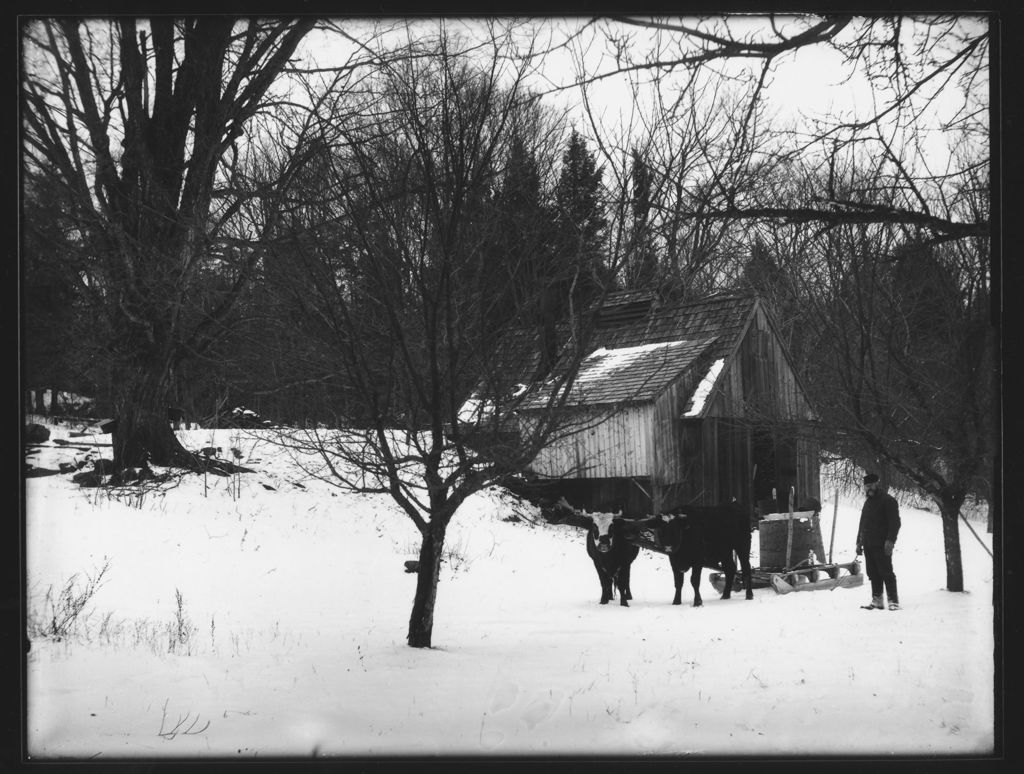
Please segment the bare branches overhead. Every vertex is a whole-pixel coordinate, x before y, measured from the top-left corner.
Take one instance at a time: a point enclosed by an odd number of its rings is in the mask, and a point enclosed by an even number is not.
[[[959,208],[956,193],[988,159],[988,25],[982,16],[725,15],[688,18],[643,18],[632,16],[597,18],[566,43],[576,70],[559,88],[579,88],[590,126],[611,164],[619,165],[618,178],[627,175],[622,164],[632,147],[661,148],[673,134],[689,133],[689,144],[706,149],[702,157],[688,156],[689,172],[677,164],[648,160],[654,181],[703,178],[700,195],[691,196],[685,214],[689,219],[778,218],[805,222],[816,218],[823,227],[875,218],[880,222],[900,224],[937,242],[989,234],[989,213]],[[859,165],[886,167],[884,177],[899,196],[883,207],[876,197],[837,196],[826,190],[809,199],[782,201],[755,180],[789,171],[794,164],[808,168],[848,163],[850,154],[859,154]],[[714,111],[707,93],[732,94],[729,134],[715,133],[708,121],[687,117]],[[801,107],[817,93],[813,85],[822,69],[830,72],[830,103]],[[614,109],[604,95],[613,87],[631,95]],[[806,91],[798,72],[806,61]],[[758,201],[758,188],[770,197]]]

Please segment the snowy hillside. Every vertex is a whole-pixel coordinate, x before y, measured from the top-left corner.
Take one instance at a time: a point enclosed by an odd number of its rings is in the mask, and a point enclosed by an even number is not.
[[[936,515],[906,507],[895,558],[903,611],[861,611],[869,587],[779,595],[768,588],[724,602],[703,580],[704,608],[693,609],[688,583],[681,606],[674,607],[668,558],[643,551],[633,568],[631,607],[598,606],[600,587],[579,530],[518,519],[516,502],[494,490],[475,497],[454,517],[438,597],[432,650],[417,650],[404,644],[416,576],[403,572],[403,561],[417,557],[418,533],[386,497],[349,495],[302,475],[287,456],[244,430],[182,432],[186,447],[235,447],[255,473],[228,478],[192,476],[141,497],[114,497],[107,490],[78,488],[66,474],[26,480],[27,610],[32,638],[27,677],[29,751],[33,759],[474,754],[677,755],[912,755],[987,754],[993,745],[992,560],[967,530],[962,528],[966,594],[946,593],[941,526]],[[78,597],[106,566],[94,593],[65,637],[42,636],[65,589]],[[860,500],[840,500],[834,558],[852,561]],[[59,427],[31,460],[52,469],[87,452],[53,443],[68,432]],[[834,496],[823,481],[822,533],[828,547]]]

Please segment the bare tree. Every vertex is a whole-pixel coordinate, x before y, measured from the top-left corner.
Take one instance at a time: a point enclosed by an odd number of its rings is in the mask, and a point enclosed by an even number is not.
[[[441,26],[436,37],[418,33],[377,77],[366,82],[360,112],[353,113],[350,99],[335,113],[323,109],[316,165],[288,192],[293,208],[279,225],[278,258],[288,270],[277,273],[277,286],[298,312],[294,318],[309,346],[296,361],[295,379],[322,381],[336,410],[331,428],[282,433],[281,442],[319,458],[315,474],[349,491],[387,493],[421,533],[417,583],[407,635],[410,647],[430,647],[445,534],[453,517],[469,495],[522,470],[559,430],[558,412],[586,346],[585,313],[567,317],[572,334],[560,344],[561,370],[546,382],[530,382],[537,358],[536,304],[523,297],[524,283],[510,299],[502,280],[532,271],[530,266],[500,266],[499,261],[528,261],[530,257],[517,251],[491,251],[495,235],[506,223],[500,212],[503,171],[516,146],[556,149],[527,132],[538,123],[523,120],[535,100],[522,86],[523,69],[512,66],[506,35],[495,26],[486,42],[466,45]],[[565,288],[563,302],[568,305],[580,276],[544,276],[543,283]],[[578,273],[583,262],[574,260],[558,264]],[[539,168],[550,168],[554,158],[541,158]],[[528,422],[519,409],[533,407]]]
[[[660,284],[671,282],[688,288],[709,287],[724,257],[719,248],[730,227],[729,222],[704,216],[712,206],[716,188],[710,181],[723,174],[739,175],[743,166],[730,155],[735,152],[750,161],[750,150],[735,151],[732,142],[737,126],[730,106],[735,98],[712,91],[707,85],[688,84],[686,91],[668,96],[652,85],[653,100],[644,113],[634,105],[621,126],[616,118],[600,113],[588,94],[592,87],[582,84],[583,104],[590,132],[601,155],[609,212],[608,249],[628,282],[638,270]],[[637,172],[642,170],[642,204],[637,197]],[[642,227],[638,227],[638,204],[643,207]],[[634,85],[638,105],[643,105],[640,88]],[[644,270],[635,264],[651,264]]]
[[[822,307],[823,296],[812,302],[810,316],[830,338],[821,340],[821,356],[814,379],[822,407],[833,428],[852,442],[853,453],[900,475],[898,480],[922,491],[937,505],[942,517],[948,591],[964,590],[958,527],[962,506],[969,493],[988,497],[995,444],[993,334],[986,295],[970,299],[954,267],[957,257],[952,250],[929,249],[911,242],[898,244],[880,261],[862,252],[865,245],[850,245],[832,258],[857,262],[845,270],[841,302]]]
[[[266,109],[273,84],[314,22],[312,18],[257,21],[218,16],[178,19],[159,15],[148,20],[123,17],[112,20],[60,18],[27,21],[22,30],[23,70],[21,97],[25,178],[44,178],[61,190],[94,280],[96,311],[110,334],[105,344],[109,370],[105,381],[118,422],[114,435],[114,462],[123,466],[139,464],[148,455],[154,463],[190,466],[200,463],[179,444],[167,420],[167,395],[172,374],[182,361],[206,348],[220,330],[260,254],[256,248],[231,249],[223,235],[240,203],[231,179],[253,118]],[[213,264],[231,278],[224,292],[195,303],[202,294],[203,270]]]

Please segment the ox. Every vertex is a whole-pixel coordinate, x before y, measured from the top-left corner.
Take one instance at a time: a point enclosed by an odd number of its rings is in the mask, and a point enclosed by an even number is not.
[[[628,600],[633,598],[629,586],[631,565],[639,553],[639,546],[627,541],[626,520],[617,514],[597,513],[591,514],[578,512],[562,498],[549,512],[548,520],[557,523],[567,523],[587,530],[586,546],[588,554],[592,560],[599,578],[602,590],[600,604],[605,605],[613,598],[613,586],[619,592],[620,605],[628,607]]]
[[[663,524],[658,526],[662,544],[669,555],[675,583],[674,605],[681,605],[681,591],[687,569],[691,572],[690,582],[694,593],[693,606],[702,606],[699,588],[702,567],[724,570],[725,584],[721,599],[730,599],[736,571],[733,553],[738,554],[747,600],[753,599],[751,569],[750,565],[751,531],[749,516],[736,501],[728,504],[709,506],[686,506],[662,516]]]

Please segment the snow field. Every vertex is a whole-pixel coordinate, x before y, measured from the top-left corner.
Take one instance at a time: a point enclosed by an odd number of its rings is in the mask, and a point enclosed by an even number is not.
[[[642,551],[633,568],[631,607],[597,604],[601,591],[580,530],[507,519],[515,513],[512,501],[493,490],[474,496],[454,518],[435,609],[434,649],[411,649],[404,642],[416,576],[403,572],[403,560],[416,558],[419,533],[387,497],[347,494],[296,473],[287,456],[240,431],[190,431],[189,449],[215,440],[225,451],[244,434],[244,461],[259,472],[231,478],[189,476],[162,494],[148,493],[139,507],[71,484],[68,475],[26,481],[27,610],[40,610],[47,588],[61,589],[74,573],[93,575],[109,559],[105,581],[90,601],[82,631],[61,641],[34,636],[28,664],[29,752],[36,759],[502,754],[643,755],[984,755],[993,744],[992,561],[970,533],[961,530],[968,594],[945,593],[941,527],[935,514],[906,508],[895,558],[904,610],[862,611],[868,587],[781,595],[757,589],[754,600],[720,600],[703,574],[704,607],[694,609],[688,580],[680,607],[671,606],[672,578],[667,557]],[[840,500],[834,559],[850,561],[860,502]],[[180,612],[192,627],[185,642],[172,642]],[[833,503],[824,503],[821,532],[828,548]]]

